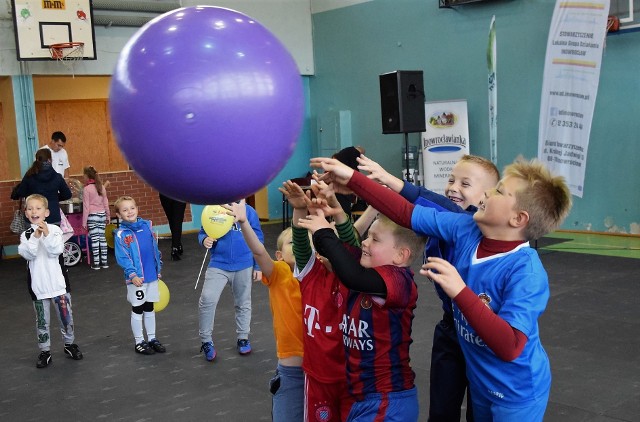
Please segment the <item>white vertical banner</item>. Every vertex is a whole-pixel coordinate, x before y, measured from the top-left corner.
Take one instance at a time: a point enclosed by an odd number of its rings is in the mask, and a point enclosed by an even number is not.
[[[495,18],[495,14],[492,18],[490,25],[488,46],[487,53],[488,77],[488,93],[489,115],[490,160],[497,165],[497,80],[496,76],[497,62],[496,37]]]
[[[431,101],[425,103],[426,131],[421,134],[422,157],[424,174],[424,185],[429,189],[442,195],[454,164],[464,155],[469,153],[469,138],[467,104],[466,100]]]
[[[579,197],[583,195],[588,146],[599,81],[602,55],[606,33],[607,19],[610,4],[609,0],[572,2],[557,0],[552,19],[547,45],[541,103],[539,126],[538,157],[556,174],[564,176],[572,194]]]

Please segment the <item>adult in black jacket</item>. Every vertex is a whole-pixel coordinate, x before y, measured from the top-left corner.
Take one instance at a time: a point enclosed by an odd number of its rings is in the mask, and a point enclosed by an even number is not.
[[[45,219],[49,223],[59,225],[61,220],[59,201],[72,198],[72,193],[63,177],[52,168],[51,150],[47,149],[38,149],[35,155],[35,161],[25,174],[16,192],[19,197],[23,198],[33,194],[40,194],[47,198],[49,206],[49,216]]]

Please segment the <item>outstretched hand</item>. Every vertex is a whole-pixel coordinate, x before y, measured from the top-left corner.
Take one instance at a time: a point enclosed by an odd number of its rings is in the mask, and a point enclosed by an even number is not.
[[[354,170],[336,159],[320,157],[310,159],[311,167],[323,169],[325,173],[319,175],[319,180],[325,181],[327,183],[335,183],[338,185],[346,185],[354,174]]]
[[[367,176],[368,178],[376,181],[381,184],[389,187],[396,192],[400,192],[404,185],[403,181],[387,172],[381,165],[369,158],[363,155],[357,158],[359,170],[370,173]]]
[[[227,214],[233,216],[235,220],[235,222],[239,223],[243,223],[247,220],[246,209],[246,200],[242,199],[241,201],[221,205],[227,210]]]
[[[309,214],[304,218],[299,218],[297,225],[302,228],[308,229],[312,234],[323,228],[333,228],[333,225],[327,221],[323,212],[321,209],[312,209],[311,212],[315,210],[315,214]]]
[[[313,208],[320,208],[326,217],[332,217],[344,212],[340,204],[335,195],[333,184],[328,184],[321,180],[316,183],[311,185],[311,189],[315,197],[311,199],[311,202],[307,205],[311,213]]]
[[[421,267],[420,274],[425,275],[438,284],[450,298],[453,298],[459,294],[466,286],[456,268],[449,262],[441,258],[433,257],[429,257],[428,262]]]
[[[287,198],[290,205],[294,208],[300,209],[304,209],[308,206],[310,199],[304,191],[298,184],[291,181],[292,180],[288,180],[283,182],[283,186],[277,189]]]

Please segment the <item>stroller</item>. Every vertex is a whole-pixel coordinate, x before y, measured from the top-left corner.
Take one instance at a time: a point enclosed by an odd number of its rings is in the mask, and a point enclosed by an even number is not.
[[[89,248],[90,248],[88,232],[82,226],[82,214],[78,213],[65,215],[61,209],[61,222],[60,226],[63,232],[64,245],[63,256],[65,266],[75,266],[82,260],[83,254],[87,257],[87,261],[90,265],[90,255]]]

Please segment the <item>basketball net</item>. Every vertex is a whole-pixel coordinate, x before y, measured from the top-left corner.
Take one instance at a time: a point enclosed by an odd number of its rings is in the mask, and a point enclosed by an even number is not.
[[[65,43],[53,44],[48,47],[52,58],[65,66],[72,74],[74,77],[74,71],[73,73],[74,66],[78,60],[82,60],[84,56],[84,42],[71,42]]]

